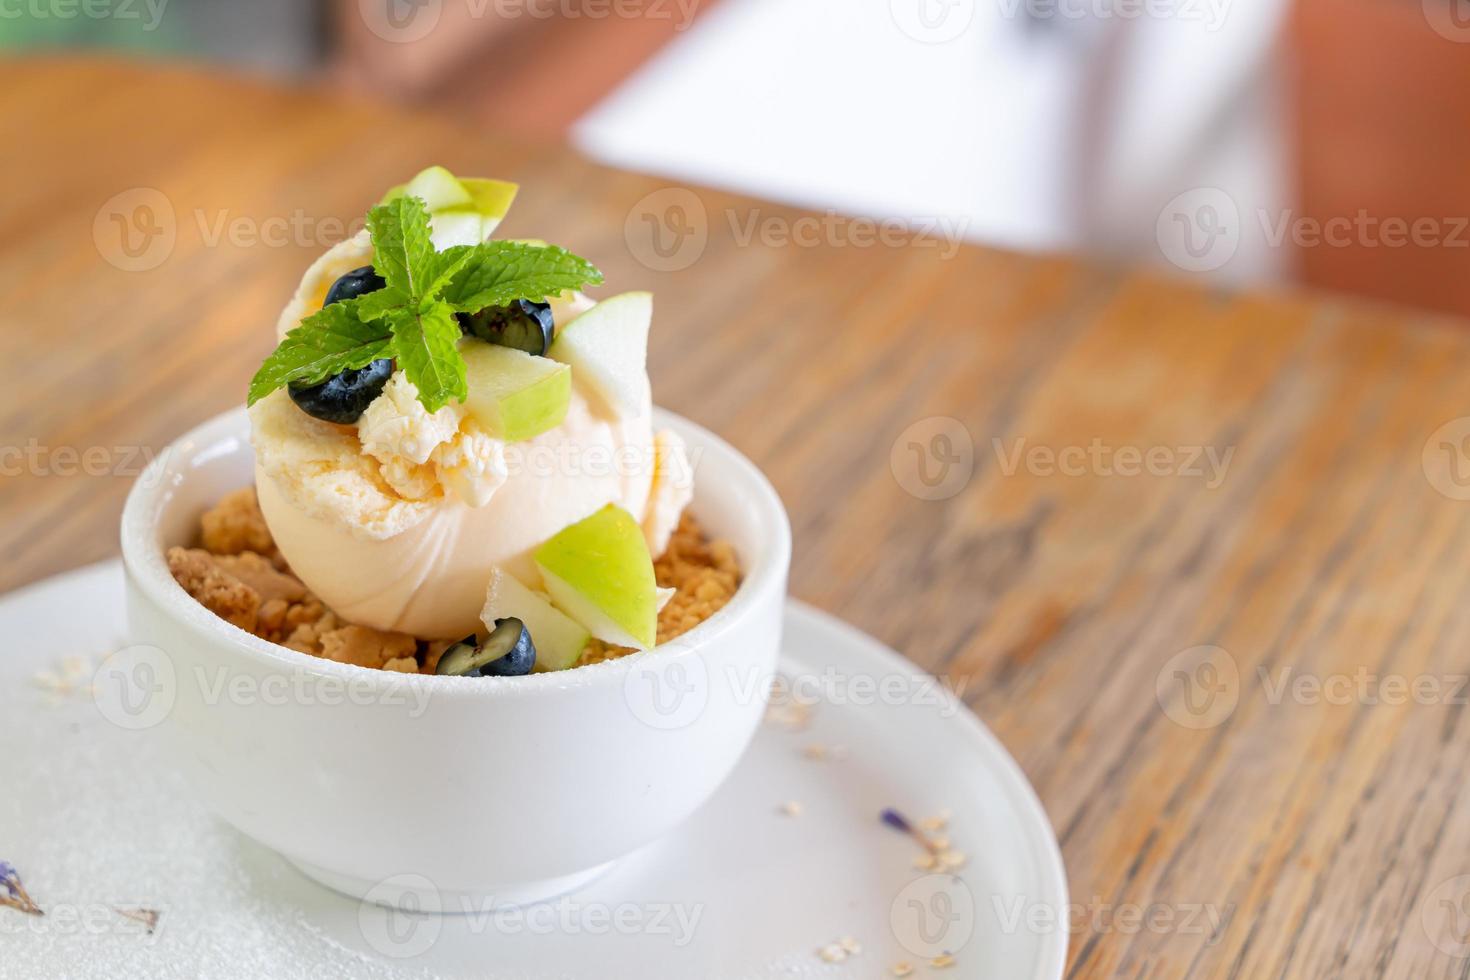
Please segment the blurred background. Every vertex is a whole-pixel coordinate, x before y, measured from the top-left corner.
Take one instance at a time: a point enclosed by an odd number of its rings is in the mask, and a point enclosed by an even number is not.
[[[855,216],[904,219],[913,227],[1014,249],[1082,251],[1111,260],[1157,264],[1232,284],[1290,284],[1333,289],[1433,310],[1470,313],[1470,179],[1470,0],[249,0],[0,0],[0,43],[11,57],[84,50],[215,63],[230,70],[302,80],[450,112],[479,127],[572,143],[595,158],[620,166]]]

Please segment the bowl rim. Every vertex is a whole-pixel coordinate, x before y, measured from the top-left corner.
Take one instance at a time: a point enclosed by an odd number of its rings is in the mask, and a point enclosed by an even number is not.
[[[742,568],[744,579],[728,604],[683,635],[645,651],[568,670],[541,672],[519,677],[470,677],[400,673],[333,661],[296,651],[259,637],[217,616],[184,591],[168,570],[163,551],[156,546],[158,499],[188,478],[187,460],[251,451],[249,419],[243,406],[215,415],[178,438],[156,456],[135,481],[127,497],[120,522],[121,552],[127,579],[165,616],[204,642],[224,644],[261,666],[302,672],[320,679],[399,690],[423,688],[437,696],[530,696],[601,684],[623,684],[635,668],[656,654],[663,663],[693,656],[701,647],[738,628],[741,622],[771,604],[765,601],[773,591],[781,592],[775,604],[780,609],[791,555],[791,524],[779,496],[764,473],[737,449],[707,429],[669,410],[653,408],[654,428],[672,428],[698,456],[695,470],[714,460],[719,473],[705,476],[736,484],[755,502],[760,527],[768,537],[760,562]],[[735,544],[747,562],[752,550]]]

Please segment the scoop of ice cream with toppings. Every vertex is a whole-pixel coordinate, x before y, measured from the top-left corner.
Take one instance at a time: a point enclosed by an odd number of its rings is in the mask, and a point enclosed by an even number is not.
[[[515,186],[500,181],[461,179],[436,166],[391,192],[370,212],[364,232],[335,246],[312,265],[279,320],[279,345],[251,382],[250,412],[259,504],[281,554],[306,586],[347,621],[427,639],[454,640],[514,619],[516,633],[489,644],[511,663],[522,628],[535,643],[538,670],[570,666],[590,638],[639,650],[653,646],[659,599],[652,568],[692,495],[692,475],[682,442],[672,431],[654,431],[646,355],[653,297],[636,291],[594,301],[581,291],[603,283],[593,264],[557,246],[490,238],[514,197]]]

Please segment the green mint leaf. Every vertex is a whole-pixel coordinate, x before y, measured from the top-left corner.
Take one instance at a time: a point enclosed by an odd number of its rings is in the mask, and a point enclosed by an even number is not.
[[[588,261],[559,247],[506,241],[492,241],[470,248],[470,256],[452,275],[443,289],[442,299],[457,311],[475,312],[486,307],[504,305],[519,299],[536,301],[587,285],[597,285],[603,281],[602,273]]]
[[[295,329],[291,330],[262,365],[250,383],[247,403],[252,405],[278,388],[291,384],[311,385],[319,383],[343,371],[361,368],[375,360],[393,356],[393,339],[385,324],[364,322],[355,309],[357,300],[332,304],[304,319]]]
[[[390,286],[415,299],[429,295],[424,287],[436,254],[431,241],[429,215],[423,201],[416,197],[404,196],[370,210],[366,221],[374,247],[374,267]]]
[[[453,277],[473,259],[476,253],[476,247],[460,245],[451,247],[442,252],[436,252],[425,274],[425,296],[438,296],[447,285],[452,281]]]
[[[389,313],[386,318],[391,328],[398,366],[417,388],[420,401],[430,413],[439,410],[452,398],[462,400],[468,396],[465,363],[457,348],[461,330],[449,307],[440,302],[428,302],[418,310],[400,308]]]
[[[364,320],[377,320],[385,318],[393,310],[413,306],[413,298],[398,287],[388,286],[382,289],[360,296],[357,300],[357,313]]]

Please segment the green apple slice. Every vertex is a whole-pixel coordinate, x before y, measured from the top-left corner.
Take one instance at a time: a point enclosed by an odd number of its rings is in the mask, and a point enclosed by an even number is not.
[[[491,234],[508,212],[518,192],[518,184],[494,179],[476,178],[462,178],[461,182],[473,199],[473,208],[482,217],[482,240],[488,239]]]
[[[586,389],[592,402],[605,414],[621,419],[646,413],[651,402],[647,369],[647,344],[652,315],[652,293],[630,292],[603,300],[574,319],[558,332],[547,355],[573,367],[579,384]]]
[[[566,528],[537,548],[533,555],[554,604],[598,638],[611,644],[643,650],[656,645],[658,596],[652,560],[639,525],[628,512],[611,503],[589,517]]]
[[[405,194],[421,198],[430,212],[435,247],[440,250],[456,245],[473,245],[487,240],[507,213],[518,191],[518,185],[505,181],[481,178],[457,178],[443,166],[433,166],[422,171],[407,183],[392,187],[379,203],[386,203]]]
[[[423,170],[408,182],[404,193],[422,199],[430,213],[455,208],[473,208],[474,199],[470,191],[447,169],[441,166],[432,166]]]
[[[431,216],[434,242],[437,249],[443,250],[454,245],[474,245],[489,239],[508,211],[518,191],[518,185],[503,181],[478,178],[464,178],[459,181],[472,198],[469,204],[434,211]]]
[[[537,651],[536,672],[563,670],[572,667],[580,658],[590,638],[590,633],[576,622],[555,608],[546,597],[534,591],[500,568],[493,568],[481,617],[487,629],[493,630],[496,620],[507,618],[520,619],[530,634]]]
[[[478,213],[468,210],[441,210],[430,214],[431,240],[436,250],[443,251],[454,246],[463,245],[477,245],[483,241],[482,224],[483,220]]]
[[[465,403],[467,412],[491,435],[509,443],[530,439],[561,424],[565,418],[571,399],[571,369],[566,365],[518,350],[467,338],[459,346],[466,366],[468,393]]]

